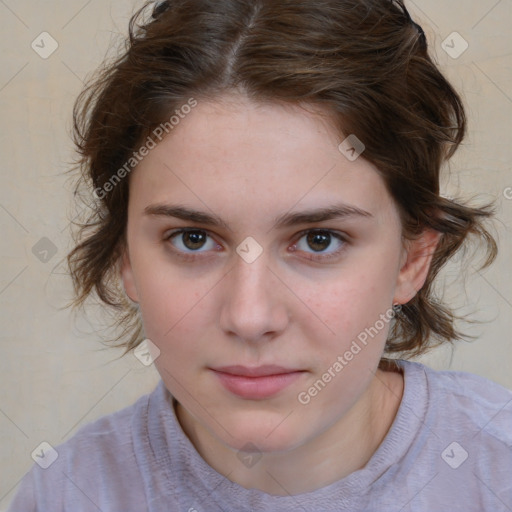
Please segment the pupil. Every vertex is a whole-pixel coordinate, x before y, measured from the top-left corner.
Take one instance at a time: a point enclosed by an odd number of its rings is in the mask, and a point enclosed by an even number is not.
[[[205,237],[203,233],[199,232],[188,232],[184,234],[184,238],[185,238],[184,242],[187,247],[192,250],[196,250],[200,248],[204,245]]]
[[[329,234],[315,233],[310,233],[308,236],[308,243],[310,247],[315,251],[319,252],[329,247],[330,243],[330,239],[331,235]]]

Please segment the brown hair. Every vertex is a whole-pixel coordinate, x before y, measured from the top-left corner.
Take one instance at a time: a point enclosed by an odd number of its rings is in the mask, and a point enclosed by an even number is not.
[[[81,306],[94,292],[101,301],[115,308],[115,325],[124,329],[116,339],[128,351],[142,341],[142,330],[137,308],[127,299],[119,279],[118,265],[125,243],[130,179],[115,179],[126,175],[134,164],[134,154],[162,122],[169,126],[169,116],[193,99],[206,100],[238,88],[255,101],[284,102],[326,107],[342,137],[353,133],[367,146],[363,156],[377,167],[396,204],[402,220],[404,239],[412,239],[429,227],[442,233],[425,285],[394,319],[386,347],[387,354],[419,355],[434,346],[466,337],[455,328],[454,321],[461,318],[435,297],[433,281],[447,261],[462,248],[469,234],[474,235],[486,244],[487,256],[482,268],[490,265],[497,255],[496,241],[483,226],[483,221],[494,213],[493,205],[476,208],[440,196],[439,183],[441,166],[452,156],[465,136],[466,120],[462,101],[431,59],[423,30],[411,20],[402,0],[176,0],[159,3],[150,18],[147,4],[131,18],[126,49],[114,62],[104,67],[90,86],[81,93],[74,110],[75,140],[80,156],[81,179],[77,186],[77,193],[84,186],[101,192],[88,219],[80,227],[76,246],[67,256],[76,295],[73,306]]]

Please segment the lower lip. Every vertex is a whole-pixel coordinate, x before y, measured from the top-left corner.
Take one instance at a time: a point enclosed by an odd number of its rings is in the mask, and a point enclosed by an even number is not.
[[[238,396],[246,399],[261,400],[272,396],[278,393],[287,387],[300,377],[304,372],[300,371],[283,374],[255,377],[250,377],[234,375],[216,371],[214,371],[223,386],[232,393]]]

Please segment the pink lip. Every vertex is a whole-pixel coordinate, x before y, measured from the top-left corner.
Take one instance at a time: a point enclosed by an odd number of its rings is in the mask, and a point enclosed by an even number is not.
[[[287,369],[279,366],[269,365],[251,368],[236,365],[212,369],[219,379],[221,383],[227,390],[240,397],[253,400],[264,399],[276,394],[288,386],[305,372],[303,370]]]

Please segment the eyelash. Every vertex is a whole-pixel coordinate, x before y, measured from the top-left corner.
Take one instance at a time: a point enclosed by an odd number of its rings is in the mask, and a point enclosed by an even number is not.
[[[325,262],[337,258],[345,250],[348,243],[347,238],[338,232],[327,229],[316,228],[314,229],[305,230],[297,234],[293,246],[296,246],[303,237],[311,233],[316,233],[327,234],[341,242],[342,246],[337,250],[331,253],[315,255],[314,253],[307,253],[309,256],[303,259],[316,262]],[[205,234],[210,238],[215,239],[208,231],[194,228],[186,228],[173,231],[165,236],[164,241],[170,241],[175,238],[186,233],[196,233],[194,232]],[[195,261],[200,258],[203,258],[199,252],[191,253],[185,253],[172,247],[172,250],[175,255],[186,261]],[[219,247],[221,245],[216,242]]]

